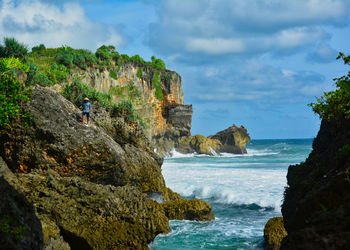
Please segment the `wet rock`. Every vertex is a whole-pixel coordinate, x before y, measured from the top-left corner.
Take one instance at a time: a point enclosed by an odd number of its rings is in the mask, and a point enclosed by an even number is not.
[[[200,135],[196,135],[194,136],[186,137],[182,137],[178,140],[176,150],[178,152],[187,154],[188,153],[193,153],[195,152],[199,154],[216,155],[219,151],[222,145],[220,141],[216,139],[207,138],[207,137]]]
[[[250,138],[248,134],[247,129],[242,126],[240,127],[235,126],[237,125],[232,125],[232,126],[211,136],[209,136],[209,138],[214,139],[216,139],[220,141],[222,145],[219,150],[220,152],[224,152],[236,154],[247,154],[246,145],[250,140]]]
[[[276,217],[269,219],[264,228],[264,237],[267,249],[276,250],[280,249],[281,243],[283,239],[287,234],[287,233],[284,227],[283,221],[283,217]]]

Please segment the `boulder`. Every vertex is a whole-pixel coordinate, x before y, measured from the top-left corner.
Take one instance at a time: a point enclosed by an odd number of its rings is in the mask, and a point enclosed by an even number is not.
[[[240,127],[235,126],[237,125],[232,125],[232,126],[222,131],[216,133],[216,134],[208,137],[211,139],[216,139],[220,141],[222,145],[219,150],[220,152],[224,152],[236,154],[246,154],[247,152],[246,148],[246,144],[249,143],[250,139],[247,129],[242,126]]]
[[[36,209],[39,213],[39,218],[44,222],[51,221],[54,225],[42,227],[45,235],[50,235],[46,240],[48,245],[52,243],[50,239],[59,240],[60,234],[72,249],[117,249],[124,248],[141,249],[145,248],[156,235],[160,233],[166,233],[170,231],[168,220],[161,205],[154,201],[134,187],[116,187],[109,185],[103,185],[89,182],[78,177],[62,177],[53,171],[44,171],[39,173],[21,174],[18,177],[21,183],[20,190],[27,198],[31,203],[35,204]],[[60,232],[57,236],[57,230]]]
[[[283,217],[276,217],[269,219],[264,228],[264,234],[265,244],[267,249],[275,250],[279,250],[283,239],[287,234],[286,230],[285,230],[283,222]]]

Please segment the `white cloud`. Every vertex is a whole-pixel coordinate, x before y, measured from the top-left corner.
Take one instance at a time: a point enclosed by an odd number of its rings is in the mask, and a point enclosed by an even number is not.
[[[2,37],[14,37],[21,42],[26,44],[31,47],[38,44],[43,43],[48,47],[58,47],[64,45],[68,45],[77,48],[87,48],[93,50],[102,44],[111,44],[118,47],[125,41],[120,32],[113,27],[89,20],[86,16],[82,7],[77,3],[64,3],[61,8],[51,3],[46,3],[38,1],[22,1],[16,2],[7,0],[0,3],[0,33]]]
[[[209,1],[191,0],[184,1],[164,0],[158,9],[158,21],[150,26],[150,36],[149,45],[157,51],[165,55],[182,54],[191,57],[195,55],[211,57],[215,56],[219,57],[240,54],[252,55],[268,53],[292,53],[308,46],[313,46],[319,43],[330,39],[330,35],[323,29],[323,25],[345,26],[349,15],[350,1],[340,0],[247,0],[213,0]]]

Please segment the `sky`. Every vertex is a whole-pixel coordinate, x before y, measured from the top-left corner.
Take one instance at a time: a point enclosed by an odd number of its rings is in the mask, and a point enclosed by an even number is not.
[[[350,26],[350,0],[149,0],[139,0],[109,1],[105,0],[73,1],[18,1],[0,0],[0,40],[4,37],[14,37],[31,48],[42,43],[47,47],[60,47],[64,45],[94,51],[103,44],[115,46],[119,52],[131,55],[138,54],[148,61],[152,55],[164,60],[168,69],[178,72],[181,76],[185,99],[185,104],[193,104],[192,134],[211,135],[234,124],[246,126],[252,139],[312,138],[316,136],[321,121],[307,104],[314,101],[326,91],[335,90],[333,78],[343,76],[349,69],[336,58],[339,52],[349,54]]]

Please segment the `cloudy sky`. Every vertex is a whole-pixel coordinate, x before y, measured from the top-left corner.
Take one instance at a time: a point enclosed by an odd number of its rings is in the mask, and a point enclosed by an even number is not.
[[[182,77],[186,104],[193,104],[194,111],[192,133],[210,135],[233,124],[244,125],[253,139],[272,138],[311,138],[316,135],[320,122],[307,105],[324,92],[334,89],[333,78],[343,75],[348,69],[341,62],[335,60],[339,51],[349,54],[350,26],[350,0],[174,0],[74,1],[0,1],[0,38],[12,36],[31,47],[43,43],[48,47],[59,47],[65,44],[75,48],[85,48],[94,51],[102,44],[110,44],[115,46],[119,52],[131,55],[138,54],[148,60],[154,55],[163,59],[169,69],[177,71]]]

